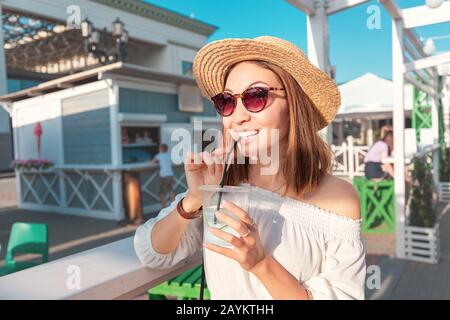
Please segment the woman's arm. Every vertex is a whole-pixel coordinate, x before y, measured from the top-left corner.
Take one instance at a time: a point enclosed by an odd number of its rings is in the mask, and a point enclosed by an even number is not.
[[[150,235],[152,244],[155,251],[161,254],[168,254],[175,251],[184,232],[191,220],[187,220],[180,216],[176,208],[165,217],[157,222],[156,222]],[[182,202],[183,208],[186,212],[195,212],[200,208],[201,204],[198,203],[190,197],[188,192]]]
[[[388,152],[388,150],[381,152],[382,165],[382,169],[383,171],[388,173],[391,177],[394,177],[394,168],[392,164],[387,162],[386,160],[387,160],[390,158]],[[384,159],[384,163],[383,161]]]
[[[260,263],[255,266],[252,272],[263,284],[267,290],[275,300],[309,300],[312,298],[307,290],[301,285],[297,279],[293,276],[275,259],[271,256],[266,256]]]
[[[157,216],[151,218],[137,228],[134,238],[134,247],[136,254],[139,259],[145,266],[156,269],[166,269],[174,266],[201,249],[202,236],[201,229],[201,219],[188,220],[188,222],[178,220],[175,209],[183,197],[187,196],[187,192],[183,192],[176,195],[175,199],[168,207],[161,210]],[[160,225],[154,233],[156,224]],[[165,222],[158,223],[163,220]]]

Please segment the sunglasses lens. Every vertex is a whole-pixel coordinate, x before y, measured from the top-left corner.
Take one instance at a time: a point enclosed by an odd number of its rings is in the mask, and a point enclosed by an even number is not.
[[[262,110],[266,105],[268,97],[268,94],[269,90],[265,88],[261,88],[257,87],[259,88],[251,88],[245,91],[243,95],[243,102],[247,110],[251,112],[258,112]]]
[[[231,115],[234,110],[235,104],[235,100],[234,96],[228,93],[220,93],[212,98],[213,101],[216,109],[218,113],[222,116],[227,116]]]

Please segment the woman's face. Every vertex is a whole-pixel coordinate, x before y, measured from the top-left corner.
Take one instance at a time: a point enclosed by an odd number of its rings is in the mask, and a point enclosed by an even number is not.
[[[289,122],[289,116],[286,95],[286,91],[270,91],[268,100],[266,106],[262,111],[255,113],[249,112],[244,106],[241,99],[238,99],[236,108],[230,116],[222,118],[224,127],[226,131],[230,132],[234,140],[240,139],[239,144],[239,149],[245,157],[261,155],[261,150],[263,155],[269,155],[273,145],[285,140],[288,132]],[[264,68],[253,62],[243,62],[236,65],[229,74],[225,86],[225,91],[234,94],[239,94],[252,87],[269,87],[282,88],[283,86],[277,75],[269,69]],[[279,142],[274,134],[278,130]]]

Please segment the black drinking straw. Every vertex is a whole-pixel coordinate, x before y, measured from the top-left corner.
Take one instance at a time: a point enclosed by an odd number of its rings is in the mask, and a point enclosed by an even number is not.
[[[221,190],[224,186],[225,178],[226,173],[228,172],[229,166],[227,166],[228,159],[230,155],[235,149],[237,144],[240,139],[240,137],[234,142],[233,146],[226,156],[226,158],[223,173],[220,184],[220,185]],[[220,208],[220,207],[222,196],[222,191],[219,191],[219,196],[217,206],[217,212]],[[214,215],[214,224],[218,223],[217,222],[217,218],[215,214]]]

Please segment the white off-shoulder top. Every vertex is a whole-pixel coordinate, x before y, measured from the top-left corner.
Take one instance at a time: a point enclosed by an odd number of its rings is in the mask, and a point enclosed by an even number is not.
[[[314,299],[364,299],[366,270],[365,253],[360,232],[361,220],[354,220],[297,200],[285,197],[258,187],[251,186],[249,213],[257,224],[261,240],[267,254],[271,255],[305,287],[310,291]],[[273,299],[269,293],[257,277],[241,268],[238,262],[206,249],[203,253],[206,279],[211,295],[211,299]],[[203,235],[202,218],[192,220],[185,231],[176,250],[170,254],[161,254],[155,251],[151,242],[151,232],[155,223],[170,213],[185,194],[185,192],[177,195],[169,207],[161,210],[158,216],[150,219],[136,230],[134,241],[136,254],[144,265],[156,269],[169,268],[202,249]]]

